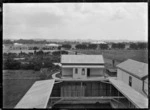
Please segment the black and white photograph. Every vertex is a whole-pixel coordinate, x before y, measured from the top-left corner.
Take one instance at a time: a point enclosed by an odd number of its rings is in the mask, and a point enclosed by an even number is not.
[[[0,11],[2,11],[3,22],[2,31],[3,35],[2,40],[2,77],[3,81],[2,85],[3,91],[2,90],[3,101],[2,108],[27,109],[42,108],[46,109],[67,110],[74,110],[81,109],[79,110],[102,109],[115,109],[126,108],[131,109],[148,108],[148,103],[149,96],[148,91],[149,87],[148,80],[148,2],[104,2],[90,3],[83,2],[77,3],[73,2],[69,3],[42,3],[3,3],[3,7]]]

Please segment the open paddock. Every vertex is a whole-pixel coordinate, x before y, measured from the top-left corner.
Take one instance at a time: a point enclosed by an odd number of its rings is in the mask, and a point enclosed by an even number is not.
[[[128,59],[131,59],[139,61],[146,63],[148,63],[148,50],[119,50],[115,49],[117,50],[73,50],[79,53],[88,54],[103,54],[104,58],[112,60],[113,59],[119,62],[122,62]]]

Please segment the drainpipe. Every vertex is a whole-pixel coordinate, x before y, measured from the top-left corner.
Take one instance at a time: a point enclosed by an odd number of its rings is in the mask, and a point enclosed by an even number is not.
[[[142,80],[143,83],[142,90],[145,94],[147,97],[148,99],[148,95],[144,89],[144,80]]]

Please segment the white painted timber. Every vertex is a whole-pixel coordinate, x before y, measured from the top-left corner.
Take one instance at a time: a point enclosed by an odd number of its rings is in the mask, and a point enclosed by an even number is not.
[[[36,81],[28,91],[19,102],[15,107],[16,108],[46,108],[52,91],[55,80],[53,78],[52,80],[48,80]]]

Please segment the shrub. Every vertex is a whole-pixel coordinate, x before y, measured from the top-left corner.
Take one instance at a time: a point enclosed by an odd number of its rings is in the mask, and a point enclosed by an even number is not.
[[[10,58],[9,58],[7,59],[6,59],[5,63],[4,61],[3,69],[12,69],[13,70],[20,69],[20,67],[21,63],[18,61],[14,60]]]
[[[89,47],[87,45],[83,44],[79,44],[75,46],[77,50],[78,49],[87,49]]]
[[[97,48],[97,44],[89,44],[88,47],[90,49],[96,49]]]
[[[108,44],[100,44],[100,49],[108,49]]]
[[[62,44],[62,48],[70,49],[71,47],[72,46],[68,44],[64,44],[63,46]]]

